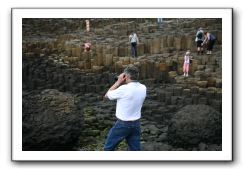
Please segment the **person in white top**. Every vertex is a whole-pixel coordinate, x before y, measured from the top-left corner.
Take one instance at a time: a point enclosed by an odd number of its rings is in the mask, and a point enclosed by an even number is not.
[[[135,32],[132,32],[129,37],[129,41],[131,45],[131,53],[132,57],[137,57],[137,45],[139,42],[139,40]]]
[[[188,76],[190,61],[190,51],[188,50],[185,55],[184,58],[183,69],[184,75],[182,75],[188,77]]]
[[[118,79],[114,85],[109,89],[105,96],[105,98],[112,100],[117,100],[116,110],[116,114],[117,120],[115,124],[110,130],[107,138],[105,142],[104,149],[106,151],[111,151],[115,150],[116,146],[125,138],[128,145],[129,150],[134,151],[140,151],[140,133],[141,135],[140,127],[141,109],[144,101],[146,97],[146,86],[137,81],[139,76],[138,70],[134,65],[130,65],[125,68],[124,72],[118,76]]]

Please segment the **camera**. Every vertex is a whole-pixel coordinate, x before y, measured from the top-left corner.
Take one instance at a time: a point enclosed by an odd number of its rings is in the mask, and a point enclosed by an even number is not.
[[[109,77],[109,83],[112,84],[114,83],[118,80],[118,76],[120,76],[116,73],[111,73]],[[122,76],[125,77],[125,76],[126,75]],[[125,83],[124,81],[123,85]]]
[[[115,76],[114,79],[116,82],[118,80],[118,76]],[[125,75],[123,75],[123,78],[125,78]]]
[[[109,76],[109,83],[111,84],[115,83],[118,79],[118,74],[116,73],[110,73]]]

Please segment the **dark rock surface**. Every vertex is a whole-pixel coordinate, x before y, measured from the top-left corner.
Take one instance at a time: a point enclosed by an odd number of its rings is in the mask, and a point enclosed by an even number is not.
[[[23,137],[23,151],[36,151],[40,150],[44,151],[71,150],[78,144],[79,138],[81,134],[83,122],[82,112],[76,107],[74,98],[71,94],[59,92],[60,91],[52,89],[48,89],[40,92],[30,93],[23,93],[23,129],[22,133]]]
[[[199,145],[200,149],[204,149],[201,143],[202,142],[210,144],[214,143],[218,144],[222,144],[222,117],[221,113],[210,107],[206,105],[187,105],[178,111],[173,117],[169,126],[168,137],[169,143],[177,147],[193,147]]]

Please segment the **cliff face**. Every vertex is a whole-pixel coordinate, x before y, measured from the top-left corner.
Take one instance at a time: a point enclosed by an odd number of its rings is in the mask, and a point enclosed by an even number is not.
[[[103,102],[102,96],[114,81],[114,77],[122,71],[126,65],[131,64],[138,66],[140,73],[140,81],[148,87],[148,96],[143,107],[142,116],[142,145],[145,150],[176,150],[182,148],[180,144],[170,145],[168,138],[168,129],[176,112],[186,105],[209,105],[221,114],[222,110],[222,21],[218,19],[164,19],[163,24],[159,27],[154,19],[90,19],[91,28],[89,32],[85,32],[85,19],[23,19],[23,68],[22,72],[23,82],[23,90],[28,93],[22,98],[30,98],[35,92],[35,97],[38,101],[32,109],[26,107],[23,111],[23,121],[26,131],[31,131],[36,124],[28,122],[29,116],[36,117],[35,112],[43,114],[41,94],[44,89],[56,89],[64,95],[68,94],[75,98],[74,110],[79,113],[74,113],[79,122],[82,131],[73,130],[81,137],[65,135],[67,145],[74,144],[75,140],[80,142],[78,149],[98,150],[100,144],[105,138],[104,132],[112,125],[114,118],[115,106],[114,102]],[[195,38],[196,30],[201,27],[217,36],[217,40],[212,55],[197,55],[196,50]],[[138,52],[138,58],[130,58],[130,45],[128,41],[129,34],[133,29],[139,37]],[[182,77],[182,66],[184,53],[190,48],[193,58],[190,68],[190,77]],[[206,145],[205,150],[212,149],[207,145],[215,145],[213,141],[200,140],[193,145],[183,148],[190,150],[200,150],[199,145]],[[81,45],[85,42],[90,42],[92,47],[90,52],[83,52]],[[53,150],[55,146],[50,146],[49,143],[39,150]],[[26,132],[23,132],[23,149],[27,149],[25,142]],[[44,104],[45,112],[53,110],[49,105]],[[32,99],[23,99],[23,105],[28,105]],[[214,147],[221,146],[219,138]],[[39,143],[32,142],[33,146],[38,146]],[[97,142],[93,137],[98,137]],[[54,144],[59,145],[58,140]],[[77,121],[74,122],[77,127]],[[73,140],[72,144],[69,140]]]

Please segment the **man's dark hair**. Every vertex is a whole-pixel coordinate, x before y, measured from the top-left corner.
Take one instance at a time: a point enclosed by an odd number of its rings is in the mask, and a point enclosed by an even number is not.
[[[130,75],[130,79],[133,80],[138,80],[139,78],[139,71],[137,67],[133,65],[129,65],[124,69],[124,73]]]

